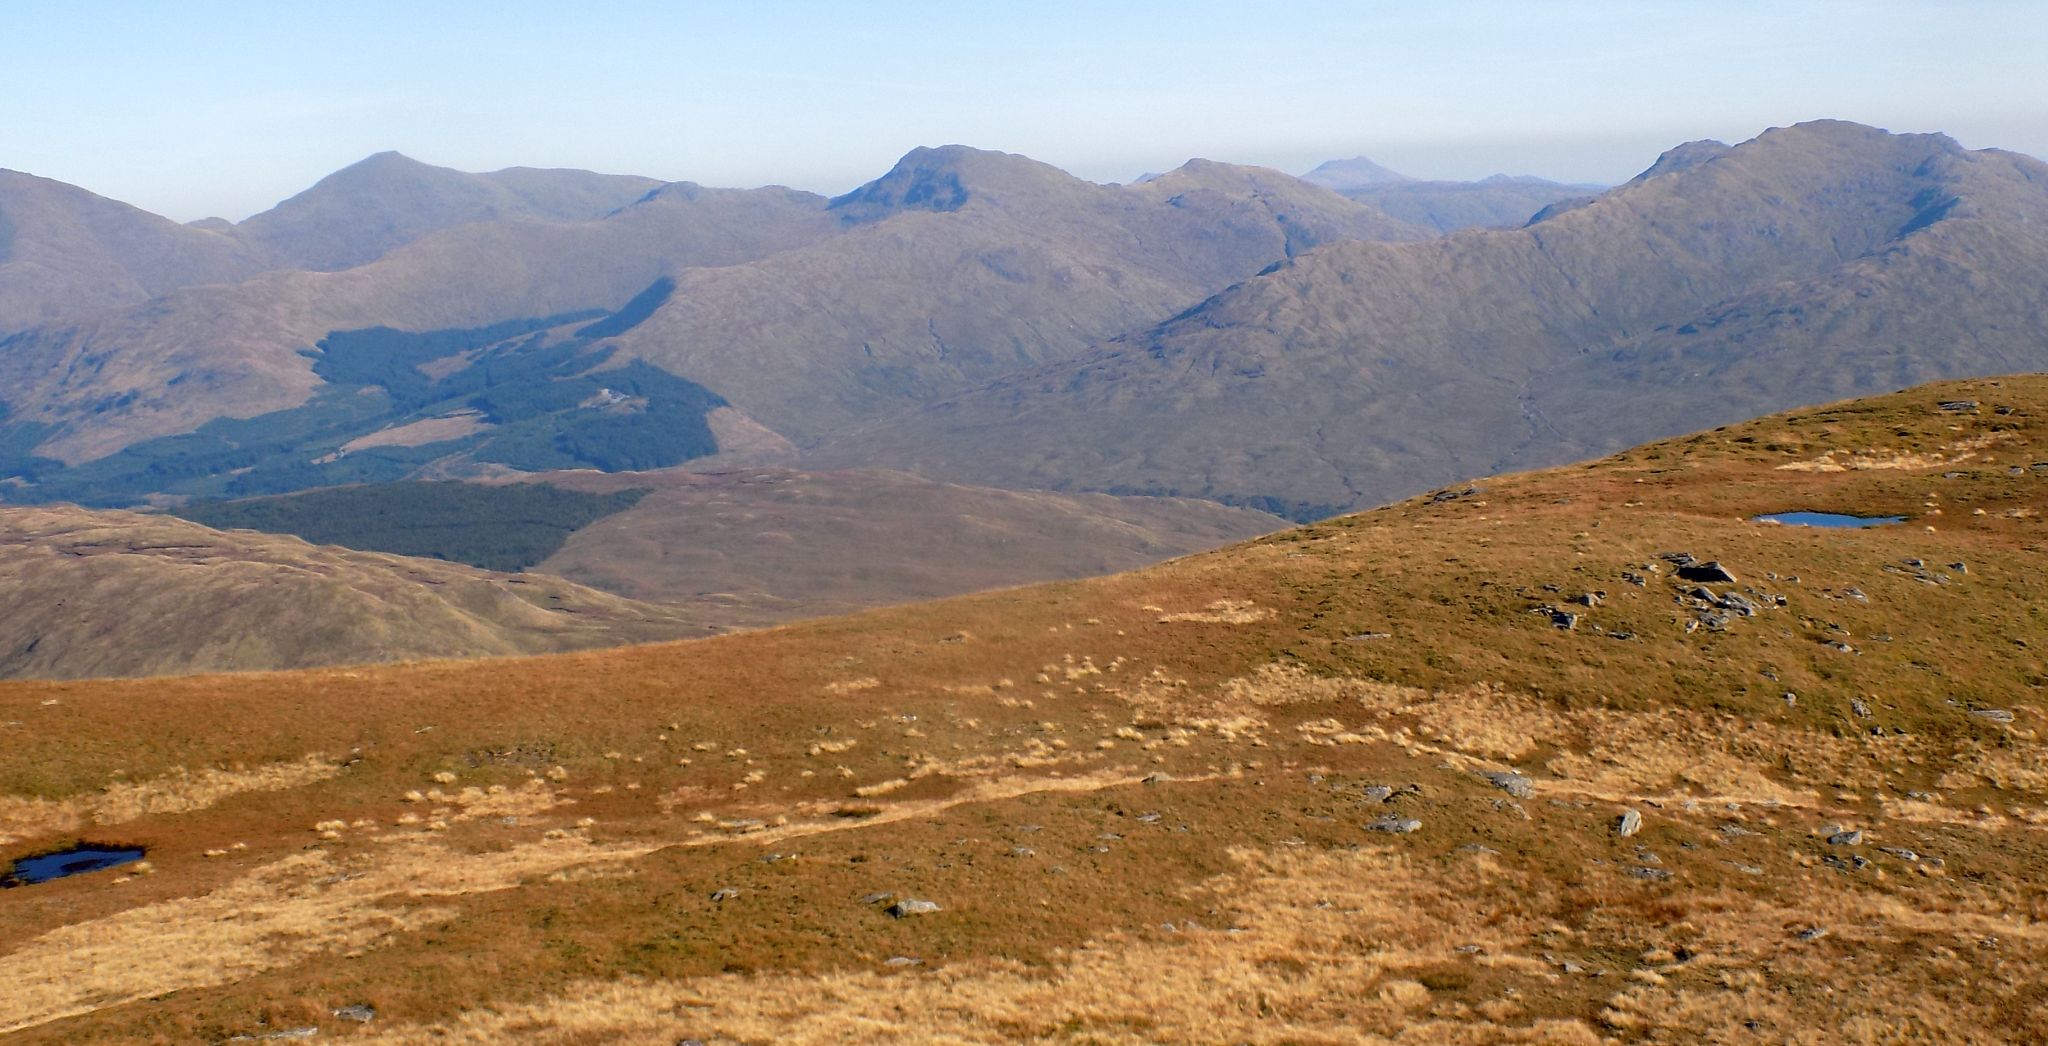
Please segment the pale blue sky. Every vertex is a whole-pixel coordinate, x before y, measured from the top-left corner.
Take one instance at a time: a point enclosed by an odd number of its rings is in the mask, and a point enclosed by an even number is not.
[[[1701,137],[1742,140],[1769,126],[1831,115],[1903,130],[1947,130],[1968,144],[2048,154],[2048,0],[1681,0],[1312,2],[1308,0],[962,3],[684,2],[302,2],[7,0],[0,4],[0,165],[73,182],[185,221],[213,213],[239,219],[370,153],[391,147],[428,162],[478,171],[511,165],[572,166],[721,185],[778,183],[835,193],[877,174],[912,146],[956,142],[1029,154],[1095,180],[1123,180],[1200,156],[1302,171],[1324,159],[1363,153],[1415,176],[1469,178],[1500,171],[1609,183],[1631,176],[1670,143]]]

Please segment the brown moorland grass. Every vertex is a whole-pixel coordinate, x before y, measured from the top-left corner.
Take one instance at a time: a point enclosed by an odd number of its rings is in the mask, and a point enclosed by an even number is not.
[[[2042,771],[2043,507],[2048,498],[2048,378],[2015,377],[1937,386],[1734,425],[1579,466],[1487,480],[1473,494],[1413,500],[1119,577],[976,596],[704,641],[541,658],[169,680],[10,684],[0,688],[0,776],[12,857],[86,840],[147,845],[151,869],[103,872],[0,893],[0,1031],[26,1042],[214,1040],[302,1028],[402,1042],[932,1041],[1997,1042],[2043,1038],[2048,772]],[[322,768],[280,788],[220,789],[95,823],[120,795],[301,765]],[[1665,552],[1722,562],[1752,614],[1704,607]],[[1909,516],[1896,527],[1828,532],[1747,522],[1789,508]],[[1785,469],[1830,456],[1942,459],[1937,468]],[[882,893],[938,901],[939,912],[892,920]],[[366,1026],[331,1013],[358,1002],[378,1010]],[[1482,775],[1511,770],[1529,778],[1512,792]],[[1637,835],[1614,831],[1625,809],[1642,815]]]

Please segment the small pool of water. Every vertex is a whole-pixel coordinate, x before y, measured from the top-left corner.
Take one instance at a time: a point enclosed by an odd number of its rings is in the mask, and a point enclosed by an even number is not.
[[[83,846],[71,850],[18,859],[8,874],[0,879],[0,885],[9,886],[32,885],[70,876],[112,868],[142,860],[145,855],[144,849]]]
[[[1897,524],[1905,521],[1903,516],[1863,517],[1841,514],[1800,511],[1768,514],[1753,517],[1752,522],[1773,523],[1794,526],[1859,529]]]

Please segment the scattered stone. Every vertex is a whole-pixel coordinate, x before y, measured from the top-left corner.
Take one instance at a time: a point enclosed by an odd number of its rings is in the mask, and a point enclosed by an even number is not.
[[[1972,400],[1956,400],[1952,401],[1945,401],[1939,404],[1939,408],[1944,412],[1957,413],[1975,413],[1978,409],[1978,401]]]
[[[1963,561],[1957,561],[1948,564],[1948,568],[1952,571],[1959,574],[1968,574],[1967,564]]]
[[[1999,723],[2012,723],[2015,719],[2014,713],[2008,710],[1998,709],[1979,709],[1971,712],[1972,716]]]
[[[1788,706],[1796,706],[1797,698],[1796,693],[1787,691],[1782,695],[1785,702]]]
[[[1155,785],[1168,782],[1174,780],[1172,776],[1163,772],[1155,772],[1148,775],[1142,779],[1142,783],[1148,785]]]
[[[1383,640],[1392,638],[1391,633],[1377,632],[1363,632],[1344,636],[1346,642],[1363,642]]]
[[[1815,926],[1799,931],[1796,936],[1800,941],[1814,941],[1826,936],[1829,931],[1824,928]]]
[[[1863,833],[1859,830],[1850,829],[1834,832],[1827,837],[1827,844],[1837,846],[1850,846],[1861,845],[1863,841]]]
[[[1860,699],[1856,698],[1851,698],[1851,707],[1854,714],[1861,718],[1868,719],[1872,717],[1872,712],[1868,705]]]
[[[1162,815],[1156,812],[1148,812],[1137,816],[1136,820],[1142,823],[1151,824],[1159,823],[1162,819]]]
[[[892,892],[883,891],[868,894],[862,897],[859,903],[866,905],[872,905],[892,900],[895,896]]]
[[[1577,613],[1561,610],[1553,609],[1549,611],[1551,623],[1558,629],[1568,631],[1575,630],[1581,617]]]
[[[334,1009],[331,1014],[337,1019],[360,1023],[369,1023],[376,1018],[377,1012],[372,1006],[365,1004],[354,1004]]]
[[[1645,866],[1637,866],[1629,869],[1627,874],[1634,878],[1650,881],[1666,881],[1673,878],[1674,873],[1667,869]]]
[[[1618,817],[1615,827],[1616,833],[1623,838],[1627,838],[1636,834],[1641,828],[1643,819],[1638,810],[1627,809]]]
[[[1386,816],[1369,823],[1364,827],[1368,831],[1387,834],[1406,834],[1418,831],[1423,824],[1417,819]]]
[[[1678,568],[1678,576],[1684,580],[1705,583],[1734,583],[1739,579],[1717,561],[1710,561],[1703,563],[1681,564]]]
[[[1500,851],[1482,844],[1473,843],[1461,846],[1458,852],[1488,855],[1499,855]]]
[[[1916,852],[1909,849],[1889,847],[1879,847],[1878,851],[1910,863],[1918,862],[1921,858]]]
[[[1036,856],[1036,852],[1033,848],[1024,846],[1016,846],[1011,850],[1011,855],[1015,857],[1032,857]]]
[[[1480,775],[1499,788],[1515,798],[1526,799],[1534,796],[1533,780],[1525,775],[1519,773],[1506,771],[1488,771]]]
[[[734,888],[727,887],[716,890],[710,895],[710,899],[714,902],[720,903],[737,898],[740,892]]]
[[[885,961],[885,966],[898,968],[905,967],[923,965],[923,959],[905,956],[894,956]]]
[[[934,913],[941,910],[941,905],[929,900],[906,898],[890,906],[885,912],[893,918],[901,919],[913,916]]]
[[[1393,787],[1382,785],[1367,786],[1363,791],[1363,797],[1368,801],[1384,803],[1391,799],[1394,793]]]
[[[1587,592],[1573,598],[1571,602],[1591,608],[1600,606],[1606,595],[1606,592]]]

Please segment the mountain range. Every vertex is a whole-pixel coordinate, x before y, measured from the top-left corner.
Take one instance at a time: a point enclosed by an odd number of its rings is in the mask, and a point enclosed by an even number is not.
[[[1935,378],[2030,368],[2043,346],[2044,165],[2012,153],[1964,150],[1951,140],[1824,121],[1773,130],[1735,147],[1705,141],[1675,148],[1629,183],[1590,197],[1568,196],[1510,228],[1467,228],[1448,234],[1279,172],[1200,161],[1130,186],[1095,185],[1023,157],[956,147],[915,150],[883,176],[835,200],[782,189],[721,190],[561,171],[450,172],[381,154],[232,229],[187,229],[38,181],[15,179],[0,214],[28,229],[17,195],[123,216],[123,229],[217,252],[175,274],[108,276],[101,309],[0,335],[0,470],[15,473],[7,498],[134,505],[165,496],[250,496],[341,483],[573,467],[887,466],[984,486],[1210,497],[1307,518],[1492,471],[1559,462],[1689,428]],[[1312,175],[1352,193],[1420,184],[1357,161]],[[238,265],[333,265],[375,257],[342,272],[280,267],[233,282]]]
[[[1462,232],[1413,244],[1334,243],[1239,284],[1161,325],[1110,340],[1078,358],[1019,373],[837,438],[811,460],[880,462],[970,482],[1223,498],[1306,518],[1507,469],[1559,463],[1674,432],[1722,424],[1793,406],[1945,377],[2048,367],[2048,164],[2013,153],[1965,150],[1943,135],[1895,135],[1852,124],[1825,122],[1773,130],[1735,147],[1703,142],[1674,150],[1632,182],[1590,200],[1551,207],[1522,229]]]
[[[571,577],[693,613],[692,625],[736,625],[1135,565],[1273,526],[1266,512],[1308,520],[1505,470],[1550,465],[1807,403],[1949,377],[2040,368],[2048,341],[2048,167],[2027,157],[1828,120],[1771,130],[1746,143],[1684,143],[1626,184],[1589,196],[1572,186],[1523,220],[1434,217],[1360,195],[1430,187],[1361,160],[1327,164],[1308,178],[1202,160],[1128,186],[1093,184],[1026,157],[954,146],[915,150],[877,179],[835,199],[781,188],[733,190],[569,171],[454,172],[381,153],[244,222],[182,226],[27,175],[0,179],[0,257],[15,318],[0,323],[0,500],[164,509],[364,484],[358,505],[409,495],[440,481],[795,468],[784,480],[588,480],[613,491],[653,489],[648,505],[719,491],[825,491],[848,511],[789,519],[800,555],[717,528],[643,529],[630,511],[570,538]],[[986,546],[912,510],[951,504],[966,487],[981,512],[1020,535],[1078,502],[1002,500],[995,489],[1165,498],[1166,514],[1136,523],[1126,500],[1057,540]],[[946,550],[935,584],[892,566],[808,590],[788,583],[795,564],[824,579],[857,534],[890,563],[911,564],[923,538]],[[643,549],[657,532],[663,545],[703,543],[674,570],[639,578],[591,534]],[[1475,193],[1543,188],[1527,180],[1495,179],[1456,190]],[[1253,509],[1228,525],[1187,498]],[[498,569],[534,568],[541,558],[463,560]],[[360,532],[315,538],[390,551]],[[234,525],[283,517],[250,509]]]

